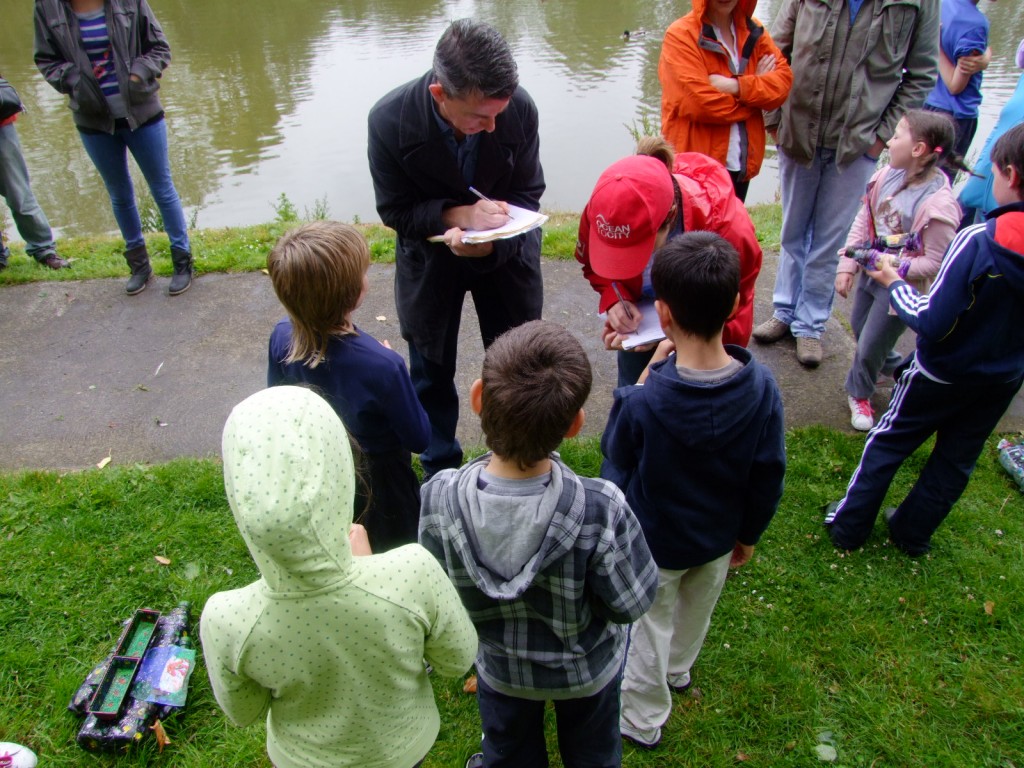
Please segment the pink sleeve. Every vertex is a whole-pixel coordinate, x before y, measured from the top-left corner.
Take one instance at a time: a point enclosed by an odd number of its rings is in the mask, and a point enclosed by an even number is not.
[[[922,252],[913,258],[906,277],[911,280],[929,280],[935,277],[940,267],[946,251],[956,232],[956,226],[940,219],[932,219],[921,233],[922,243]]]
[[[863,203],[860,207],[848,234],[844,247],[839,251],[840,259],[837,269],[837,274],[848,273],[856,273],[860,271],[859,265],[852,259],[845,256],[846,247],[856,247],[873,238],[870,229],[867,203]]]

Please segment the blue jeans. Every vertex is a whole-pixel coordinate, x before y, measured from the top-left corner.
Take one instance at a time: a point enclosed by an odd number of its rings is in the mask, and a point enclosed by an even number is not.
[[[11,211],[18,232],[26,244],[26,252],[34,258],[41,261],[55,252],[55,243],[49,222],[31,190],[29,174],[24,160],[18,135],[14,123],[0,127],[0,193],[5,199]],[[0,232],[0,258],[6,261],[7,248],[2,244],[2,232]]]
[[[554,701],[559,750],[565,768],[617,768],[621,766],[622,748],[619,721],[621,676],[617,675],[604,689],[589,697]],[[544,731],[545,702],[518,698],[497,692],[478,679],[478,703],[484,736],[481,743],[486,768],[547,768],[548,762]]]
[[[133,131],[127,128],[119,128],[112,134],[79,131],[85,149],[102,178],[111,200],[112,210],[127,248],[132,249],[145,244],[127,157],[129,151],[141,170],[160,213],[172,248],[191,252],[185,219],[180,200],[172,180],[168,154],[166,122],[162,119]]]
[[[838,254],[859,207],[876,162],[865,155],[845,169],[838,169],[835,160],[835,150],[818,147],[811,167],[802,166],[779,150],[779,169],[783,214],[781,232],[781,250],[773,298],[774,317],[789,325],[793,336],[821,338],[832,309]]]

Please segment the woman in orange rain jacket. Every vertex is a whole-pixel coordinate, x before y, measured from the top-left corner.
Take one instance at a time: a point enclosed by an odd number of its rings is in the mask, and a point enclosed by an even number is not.
[[[765,132],[762,111],[776,109],[785,101],[792,84],[792,73],[788,63],[763,26],[752,15],[757,0],[694,0],[692,11],[674,22],[665,33],[659,64],[659,77],[662,87],[662,133],[678,152],[700,152],[722,162],[730,173],[738,198],[745,199],[750,179],[759,172],[765,151]]]

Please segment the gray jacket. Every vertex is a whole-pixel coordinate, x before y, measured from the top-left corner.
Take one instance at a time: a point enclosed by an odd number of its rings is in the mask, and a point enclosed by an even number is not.
[[[36,0],[34,14],[35,44],[34,61],[46,80],[59,92],[69,96],[69,106],[79,127],[113,133],[114,121],[82,43],[78,21],[67,0]],[[120,91],[128,110],[128,124],[134,130],[159,114],[163,109],[158,96],[159,78],[171,59],[170,49],[159,23],[145,0],[105,0],[106,21]],[[139,83],[132,80],[131,75],[139,77]]]
[[[936,81],[940,11],[940,0],[866,0],[852,26],[847,0],[784,0],[770,33],[783,54],[790,60],[794,78],[789,98],[780,109],[766,114],[766,127],[778,129],[777,142],[780,149],[797,162],[809,165],[818,146],[837,150],[837,164],[844,168],[870,149],[876,138],[887,142],[901,116],[909,109],[920,107]]]

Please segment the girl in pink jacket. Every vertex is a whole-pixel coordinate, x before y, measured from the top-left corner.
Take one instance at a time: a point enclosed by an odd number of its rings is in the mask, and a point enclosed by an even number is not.
[[[834,290],[845,298],[854,286],[854,279],[861,266],[852,256],[853,252],[872,250],[867,244],[882,238],[899,241],[901,236],[916,235],[899,255],[908,282],[925,293],[937,272],[960,219],[960,210],[948,180],[939,169],[943,166],[967,170],[954,151],[955,131],[953,123],[944,114],[911,109],[899,122],[888,144],[889,164],[876,172],[867,185],[867,193],[849,232],[837,270]],[[871,402],[879,374],[891,375],[902,359],[893,349],[905,329],[903,322],[890,310],[888,291],[863,273],[856,285],[851,323],[857,342],[856,353],[845,383],[853,428],[862,431],[870,430],[874,423]]]

